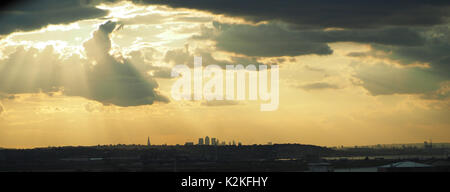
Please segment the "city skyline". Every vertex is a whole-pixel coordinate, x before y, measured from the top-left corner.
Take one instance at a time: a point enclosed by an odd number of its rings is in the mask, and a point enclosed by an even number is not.
[[[41,148],[52,147],[84,147],[107,146],[145,146],[149,147],[154,146],[238,146],[269,145],[282,145],[289,144],[312,145],[316,144],[296,142],[290,143],[276,143],[269,141],[262,143],[244,143],[235,140],[231,140],[227,142],[215,137],[211,137],[211,140],[215,138],[218,142],[214,143],[216,144],[211,143],[208,145],[204,143],[204,139],[209,136],[202,137],[198,138],[197,143],[191,139],[180,143],[174,143],[168,144],[167,142],[152,144],[150,141],[150,136],[147,137],[146,143],[113,143],[90,145],[76,145],[54,146],[40,146],[24,148],[23,149]],[[417,143],[382,143],[370,145],[351,145],[343,146],[345,145],[325,146],[320,146],[334,149],[347,148],[354,148],[358,147],[367,148],[406,148],[410,147],[419,148],[432,148],[432,146],[439,148],[450,148],[450,142],[441,142],[433,143],[432,139]],[[2,147],[1,145],[0,149],[9,149]],[[8,148],[13,149],[15,148]]]

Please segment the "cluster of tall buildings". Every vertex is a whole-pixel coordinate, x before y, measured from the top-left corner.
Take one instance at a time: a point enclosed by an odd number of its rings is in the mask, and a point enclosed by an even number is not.
[[[228,144],[225,141],[220,142],[219,139],[212,137],[214,138],[210,138],[209,136],[204,137],[206,138],[199,138],[198,140],[198,144],[196,145],[216,145],[214,146],[221,145],[227,145]],[[230,142],[229,141],[228,145],[236,145],[236,142],[234,141]],[[238,142],[238,145],[242,145],[241,142]]]
[[[433,145],[432,141],[430,138],[430,142],[424,141],[424,148],[427,149],[432,149]]]
[[[229,142],[228,143],[228,144],[224,141],[219,142],[219,139],[212,137],[214,138],[210,138],[209,136],[204,137],[206,138],[199,138],[198,141],[197,145],[204,145],[221,146],[229,145],[232,146],[237,146],[235,145],[241,146],[242,144],[241,142],[237,142],[237,144],[234,140]],[[148,136],[147,141],[147,146],[151,146],[150,139]],[[186,142],[185,145],[194,145],[194,142]]]

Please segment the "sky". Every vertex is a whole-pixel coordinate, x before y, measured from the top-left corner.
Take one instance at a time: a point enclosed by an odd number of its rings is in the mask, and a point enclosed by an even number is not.
[[[0,112],[0,147],[13,148],[117,144],[146,144],[148,136],[153,144],[182,144],[197,141],[200,136],[216,137],[221,141],[239,141],[244,144],[297,143],[325,146],[345,146],[402,143],[418,143],[431,139],[435,142],[450,142],[450,1],[436,1],[403,0],[391,1],[325,0],[321,1],[301,0],[270,1],[266,0],[194,0],[188,1],[128,0],[43,0],[39,1],[21,1],[0,8]],[[195,56],[201,56],[203,65],[216,64],[221,66],[237,64],[279,66],[279,107],[273,111],[260,111],[260,104],[266,101],[240,100],[208,101],[174,100],[171,95],[172,86],[181,77],[172,77],[171,72],[174,65],[183,64],[192,68]]]

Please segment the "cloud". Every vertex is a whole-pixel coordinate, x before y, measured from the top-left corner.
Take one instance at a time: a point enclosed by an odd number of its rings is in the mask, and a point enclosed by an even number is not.
[[[0,100],[5,99],[12,100],[16,99],[16,96],[15,95],[5,94],[0,92]]]
[[[289,56],[308,55],[312,54],[321,55],[329,55],[333,52],[327,43],[342,42],[376,43],[376,44],[389,45],[415,46],[424,44],[424,40],[417,31],[404,27],[376,29],[329,30],[304,30],[294,29],[289,26],[278,23],[273,23],[256,25],[238,24],[229,24],[213,22],[214,29],[202,29],[202,34],[193,36],[193,39],[201,40],[208,39],[214,40],[218,49],[250,56],[266,57]]]
[[[158,13],[152,13],[150,14],[142,15],[138,15],[134,17],[121,19],[119,22],[119,23],[127,25],[133,25],[144,24],[148,25],[153,24],[159,24],[163,23],[170,18],[171,18],[170,16],[162,15]]]
[[[39,29],[45,27],[50,24],[67,24],[81,20],[101,17],[106,15],[107,11],[99,9],[90,4],[80,0],[67,0],[63,1],[55,0],[43,0],[39,1],[19,1],[8,6],[1,8],[0,13],[0,35],[6,35],[14,32],[23,31],[30,31]]]
[[[171,71],[173,71],[169,68],[165,67],[161,67],[157,69],[152,72],[152,77],[159,78],[163,78],[168,79],[175,78],[171,76]]]
[[[343,42],[354,42],[370,44],[374,52],[348,54],[348,56],[389,58],[405,65],[420,63],[430,64],[430,69],[411,69],[376,67],[377,72],[373,74],[368,71],[370,67],[358,69],[356,76],[362,79],[366,88],[374,94],[416,93],[430,90],[437,91],[439,83],[448,80],[450,69],[450,58],[448,54],[450,49],[449,10],[450,2],[437,0],[429,2],[416,0],[402,1],[369,1],[347,0],[337,2],[333,0],[316,1],[310,0],[282,1],[260,0],[241,1],[233,0],[193,0],[189,1],[179,0],[163,1],[146,0],[133,2],[139,4],[159,4],[179,8],[188,8],[209,11],[213,13],[244,18],[253,22],[270,21],[259,25],[213,23],[213,28],[202,27],[201,34],[191,38],[199,40],[214,40],[217,50],[239,54],[227,60],[215,59],[210,50],[197,49],[193,51],[185,49],[175,49],[165,52],[164,61],[171,64],[185,64],[192,65],[194,55],[203,57],[203,63],[224,66],[228,64],[260,64],[256,61],[262,57],[294,56],[315,54],[320,55],[328,55],[334,53],[328,43]],[[84,45],[88,61],[76,57],[60,59],[50,46],[43,51],[20,48],[7,59],[0,61],[0,80],[8,83],[0,85],[0,91],[10,94],[29,92],[41,92],[50,93],[63,89],[66,94],[77,95],[107,103],[122,105],[137,105],[161,99],[157,93],[157,82],[146,73],[150,71],[153,77],[164,78],[168,77],[169,68],[155,66],[147,61],[141,62],[123,58],[115,58],[107,53],[112,48],[109,36],[117,26],[116,22],[107,22]],[[106,15],[106,12],[93,6],[103,1],[85,1],[71,0],[67,1],[45,0],[39,2],[29,1],[4,8],[0,12],[0,34],[8,34],[15,31],[26,31],[38,29],[51,24],[64,24],[83,19],[96,18]],[[174,21],[207,22],[210,18],[175,15],[171,18],[156,13],[117,21],[122,24],[160,23],[170,19]],[[129,95],[111,90],[139,90],[136,95]],[[422,81],[428,83],[415,87],[406,81],[416,82],[421,78],[429,78]],[[386,78],[392,80],[391,85],[383,79],[377,80],[371,78]],[[390,75],[402,75],[396,78],[386,77]],[[378,87],[380,83],[387,85],[383,88]],[[96,61],[97,65],[91,65],[90,61]],[[412,78],[413,73],[419,76]],[[387,70],[384,75],[382,70]]]
[[[115,28],[117,23],[109,21],[100,26],[98,30],[93,33],[93,38],[87,41],[83,44],[87,57],[94,60],[98,63],[93,67],[91,72],[88,77],[89,87],[89,92],[88,97],[103,103],[109,103],[120,106],[131,106],[151,104],[155,101],[161,101],[165,102],[169,101],[154,90],[159,86],[151,77],[145,77],[130,63],[125,60],[120,62],[110,55],[108,53],[111,47],[111,41],[109,36]]]
[[[201,49],[197,49],[192,52],[189,49],[187,45],[184,49],[175,49],[169,50],[165,53],[164,60],[167,63],[174,65],[183,64],[193,68],[194,62],[194,56],[202,56],[202,63],[205,67],[205,65],[215,64],[220,66],[224,68],[228,65],[235,65],[240,64],[246,66],[251,64],[256,65],[262,64],[254,57],[236,56],[232,56],[230,61],[226,60],[219,60],[214,58],[211,53],[212,51]]]
[[[4,112],[4,108],[1,102],[0,104],[0,115]]]
[[[208,23],[213,21],[213,18],[211,17],[207,17],[191,16],[180,16],[182,17],[178,17],[174,20],[177,21],[185,22],[200,23]]]
[[[390,65],[380,63],[375,65],[362,65],[357,68],[355,76],[363,81],[362,86],[368,90],[373,95],[407,94],[421,94],[433,92],[439,88],[439,84],[444,80],[441,76],[437,76],[427,69],[415,68],[400,68]]]
[[[310,65],[305,65],[304,68],[305,69],[309,71],[316,72],[326,72],[326,70],[322,68],[318,68],[309,66]]]
[[[436,100],[450,100],[450,81],[446,81],[441,83],[439,89],[438,89],[435,91],[430,92],[423,94],[421,98],[423,99]]]
[[[410,46],[412,47],[404,46],[373,46],[374,51],[381,51],[387,53],[387,57],[393,60],[396,60],[405,65],[408,65],[416,63],[427,63],[431,65],[432,69],[435,73],[448,78],[448,74],[450,73],[450,57],[448,53],[450,52],[450,25],[445,25],[443,26],[438,26],[428,29],[423,32],[425,40],[424,44],[420,46]]]
[[[310,54],[327,55],[332,53],[332,51],[326,43],[310,41],[297,32],[289,30],[281,26],[273,24],[267,25],[265,24],[256,26],[240,24],[227,24],[216,22],[214,22],[214,30],[218,31],[214,33],[206,31],[200,36],[194,36],[193,39],[201,39],[210,38],[216,42],[216,47],[221,50],[242,54],[249,56],[267,57],[286,56],[293,56]]]
[[[362,29],[340,30],[334,30],[320,31],[314,30],[310,31],[306,31],[300,34],[304,36],[308,39],[313,40],[317,42],[324,42],[328,43],[339,42],[347,42],[370,43],[374,43],[384,45],[409,46],[414,46],[423,45],[425,40],[419,33],[419,32],[411,28],[401,27],[387,27],[389,28],[375,29]]]
[[[88,58],[98,61],[102,61],[105,57],[109,56],[109,53],[108,53],[111,48],[111,41],[109,36],[116,27],[117,23],[109,21],[107,21],[107,22],[99,26],[99,29],[93,33],[92,38],[82,44],[85,49],[85,52]]]
[[[331,89],[339,89],[339,86],[325,82],[315,82],[311,83],[307,83],[299,86],[297,87],[306,90],[314,90]]]
[[[243,2],[235,0],[220,0],[216,1],[202,0],[185,1],[181,0],[163,1],[145,0],[143,1],[133,1],[142,4],[155,4],[166,5],[176,8],[188,8],[207,11],[214,13],[237,17],[242,17],[253,22],[268,21],[268,24],[253,25],[214,23],[214,28],[202,28],[201,35],[194,36],[193,39],[202,40],[209,39],[216,42],[217,49],[229,52],[255,57],[270,57],[308,55],[312,54],[321,55],[330,55],[333,51],[327,44],[338,42],[354,42],[370,44],[378,50],[382,50],[391,55],[387,57],[410,65],[417,62],[430,63],[434,74],[439,76],[448,77],[450,59],[447,55],[450,48],[448,41],[448,23],[450,19],[450,2],[442,0],[430,1],[411,0],[407,1],[369,1],[347,0],[342,1],[326,0],[322,1],[306,0],[279,1],[263,0],[252,0]]]
[[[57,92],[62,85],[62,82],[63,66],[59,57],[55,52],[51,45],[40,51],[34,48],[31,48],[27,50],[23,47],[17,47],[15,52],[9,55],[7,59],[0,61],[0,92],[10,94],[27,93],[50,92]]]
[[[89,102],[85,104],[84,107],[87,112],[91,112],[102,111],[104,110],[104,106],[101,104],[93,102]]]
[[[363,58],[367,57],[381,59],[387,59],[404,66],[406,68],[400,68],[390,67],[386,65],[379,65],[361,68],[357,72],[357,76],[365,82],[365,87],[373,94],[417,93],[428,94],[439,90],[439,84],[450,79],[450,57],[448,53],[450,52],[450,25],[441,25],[419,30],[424,43],[416,46],[396,45],[388,45],[372,44],[369,52],[354,52],[347,55],[349,56]],[[428,68],[417,68],[418,63],[423,66],[428,66]],[[429,96],[430,98],[435,96]]]
[[[235,17],[242,17],[250,21],[258,22],[261,21],[282,21],[296,25],[300,28],[373,28],[387,26],[429,26],[444,23],[450,14],[449,8],[450,2],[445,0],[426,1],[416,0],[383,1],[375,0],[362,1],[358,0],[343,0],[339,1],[333,0],[285,0],[281,1],[267,0],[249,0],[245,1],[237,0],[217,0],[213,1],[209,0],[173,0],[169,1],[151,0],[143,0],[141,1],[132,1],[141,4],[152,4],[167,5],[174,8],[187,8],[208,11],[217,14],[222,14]]]
[[[108,53],[111,48],[110,34],[115,30],[117,23],[109,21],[100,26],[93,34],[91,39],[87,40],[83,45],[85,49],[87,60],[74,56],[62,59],[59,55],[55,53],[52,46],[48,46],[42,51],[32,48],[26,50],[22,47],[18,47],[16,51],[10,55],[6,60],[0,61],[0,92],[10,94],[43,92],[49,94],[53,92],[60,91],[69,96],[80,96],[106,104],[122,106],[128,106],[147,105],[151,104],[155,101],[168,102],[167,98],[159,94],[156,90],[158,87],[158,83],[149,76],[138,70],[129,62],[125,59],[119,60]],[[95,65],[90,63],[95,62]]]
[[[160,66],[156,66],[152,63],[155,62],[154,54],[160,54],[160,52],[153,48],[146,47],[135,51],[131,52],[127,55],[131,57],[126,61],[132,64],[137,70],[141,72],[141,74],[145,76],[146,75],[150,72],[151,76],[157,78],[172,78],[171,75],[171,69],[170,67]]]
[[[249,56],[260,57],[292,56],[313,54],[320,55],[327,55],[333,53],[328,43],[343,42],[350,42],[365,43],[371,45],[373,51],[351,53],[347,56],[358,57],[373,57],[391,60],[406,66],[406,68],[389,66],[383,64],[358,68],[355,76],[363,81],[363,85],[372,95],[405,94],[428,94],[438,89],[440,83],[449,79],[450,65],[450,58],[447,54],[450,50],[450,25],[446,24],[429,27],[398,27],[386,26],[379,28],[331,29],[325,30],[292,28],[291,26],[280,23],[272,23],[255,25],[241,24],[229,24],[214,22],[212,29],[203,29],[201,35],[193,36],[193,39],[203,40],[208,39],[215,41],[217,49]],[[304,85],[300,88],[307,90],[331,88],[339,88],[333,85],[318,83]],[[413,67],[419,64],[423,66],[430,65],[429,69]]]

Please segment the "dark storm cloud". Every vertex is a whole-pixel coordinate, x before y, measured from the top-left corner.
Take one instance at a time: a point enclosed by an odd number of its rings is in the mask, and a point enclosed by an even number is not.
[[[269,57],[284,56],[293,56],[314,54],[321,55],[328,55],[333,52],[327,43],[342,42],[349,42],[372,43],[387,45],[412,46],[422,45],[424,40],[417,31],[408,28],[400,27],[389,27],[381,29],[364,29],[342,30],[299,30],[293,29],[286,25],[275,23],[257,25],[233,24],[227,24],[215,22],[212,29],[203,28],[200,35],[193,36],[193,39],[201,40],[208,39],[216,41],[217,48],[225,51],[248,55],[249,56]]]
[[[409,66],[420,64],[427,64],[430,68],[394,68],[387,66],[379,65],[368,68],[363,68],[357,71],[357,76],[364,81],[363,86],[375,95],[380,94],[409,93],[425,93],[427,98],[447,98],[439,96],[431,96],[433,91],[436,91],[441,83],[450,79],[450,25],[439,25],[422,30],[421,34],[424,40],[423,44],[418,46],[384,45],[372,45],[372,50],[368,52],[358,52],[350,53],[349,56],[356,57],[372,57],[384,59],[387,58],[397,62],[402,65]]]
[[[243,54],[250,56],[272,57],[279,56],[291,56],[311,54],[325,55],[333,53],[326,43],[310,41],[297,32],[288,30],[278,25],[260,25],[256,26],[248,25],[240,25],[226,24],[214,22],[214,26],[217,31],[216,35],[211,38],[216,41],[217,48],[225,51]],[[212,33],[206,33],[199,37],[193,37],[196,38],[207,38]]]
[[[159,0],[133,0],[133,2],[143,4],[153,4],[166,5],[176,8],[188,8],[207,11],[217,14],[224,14],[230,16],[242,17],[248,20],[257,22],[277,20],[282,21],[296,25],[302,28],[327,28],[331,27],[348,28],[367,28],[385,26],[429,26],[444,23],[446,18],[450,13],[449,9],[450,1],[444,0],[425,1],[421,0],[368,0],[364,1],[360,0],[247,0],[245,1],[239,0],[167,0],[163,1]]]
[[[169,100],[161,95],[155,90],[159,85],[150,77],[146,76],[144,72],[137,69],[127,60],[119,60],[108,54],[111,47],[111,41],[109,35],[113,32],[116,27],[116,23],[112,22],[108,22],[101,25],[98,30],[93,33],[93,37],[83,44],[88,60],[81,59],[75,55],[70,58],[62,59],[54,51],[52,46],[48,46],[42,51],[32,48],[26,50],[22,47],[17,48],[16,52],[9,55],[7,59],[0,61],[0,92],[9,94],[30,93],[34,93],[41,92],[51,94],[52,92],[61,91],[65,94],[71,96],[79,96],[98,101],[104,104],[111,104],[121,106],[132,106],[152,104],[155,101],[167,102]],[[95,65],[90,64],[95,60]]]
[[[167,4],[173,7],[184,7],[210,11],[214,13],[243,17],[255,21],[267,20],[272,22],[257,25],[213,23],[213,28],[203,28],[200,35],[192,36],[197,40],[212,40],[216,42],[217,49],[254,57],[271,57],[308,55],[312,54],[321,55],[330,55],[333,51],[327,44],[338,42],[353,42],[371,44],[374,51],[382,51],[387,54],[378,55],[374,53],[353,53],[348,56],[378,56],[391,59],[406,65],[421,63],[426,63],[430,65],[430,69],[410,68],[370,67],[358,70],[356,76],[365,82],[361,85],[374,95],[391,94],[427,94],[437,90],[442,82],[449,79],[450,66],[448,29],[449,15],[449,2],[445,1],[422,2],[418,1],[324,1],[259,1],[253,4],[245,2],[243,7],[235,7],[227,12],[225,6],[217,5],[217,1],[166,1],[158,3]],[[317,84],[303,87],[307,89],[336,88],[324,84]],[[266,5],[268,9],[257,9]],[[253,9],[246,9],[250,4]],[[232,4],[236,1],[226,1]],[[217,6],[207,6],[211,3]],[[352,3],[351,7],[346,3]],[[330,10],[328,12],[319,9]],[[303,12],[299,10],[311,10]]]
[[[19,31],[29,31],[39,29],[51,24],[66,24],[80,20],[100,17],[106,15],[107,11],[96,8],[89,4],[88,1],[74,0],[41,0],[37,1],[31,0],[25,1],[18,1],[0,9],[0,35],[4,35]]]
[[[342,30],[318,31],[307,31],[299,33],[299,34],[312,41],[321,42],[331,43],[336,42],[348,42],[369,43],[373,43],[385,45],[408,46],[415,46],[422,45],[425,41],[418,31],[409,28],[401,27],[390,28],[376,29],[364,29]]]
[[[355,42],[371,44],[374,50],[389,52],[389,58],[399,61],[405,65],[420,62],[430,64],[431,69],[425,72],[433,76],[437,75],[441,79],[448,79],[450,70],[449,45],[444,37],[448,36],[448,27],[444,29],[434,29],[448,23],[450,14],[450,1],[442,0],[429,1],[411,0],[374,0],[370,1],[350,0],[337,1],[333,0],[287,0],[283,1],[263,0],[251,0],[247,1],[231,0],[193,0],[189,1],[177,0],[158,1],[154,0],[133,1],[142,4],[155,4],[166,5],[176,8],[188,8],[207,11],[217,14],[239,17],[255,22],[264,21],[270,21],[269,23],[256,26],[250,25],[238,25],[215,23],[213,29],[203,28],[200,36],[194,36],[194,39],[202,40],[209,39],[215,41],[218,49],[249,56],[261,57],[293,56],[314,54],[319,55],[327,55],[333,52],[327,43],[342,42]],[[380,85],[369,85],[377,79],[365,78],[367,88],[374,94],[414,93],[428,90],[422,89],[427,86],[433,90],[440,81],[433,81],[431,85],[422,85],[412,91],[413,85],[387,76],[400,74],[390,71],[383,75],[383,71],[379,71],[379,75],[392,80],[391,84],[383,82],[386,86],[384,90],[376,87]],[[424,75],[406,69],[397,69],[418,75],[417,79]],[[408,74],[402,74],[405,79],[415,82]],[[290,25],[286,26],[278,25],[278,20]],[[435,34],[426,34],[431,27]],[[326,28],[337,28],[341,30],[322,30]],[[353,56],[359,54],[354,52]],[[374,74],[366,74],[370,76]]]
[[[384,51],[382,52],[390,53],[388,57],[394,60],[397,60],[406,65],[413,64],[417,62],[424,63],[429,63],[434,71],[442,76],[446,76],[448,79],[450,72],[450,25],[443,25],[430,28],[424,32],[425,42],[422,46],[410,46],[412,47],[404,46],[373,46],[375,50]]]

